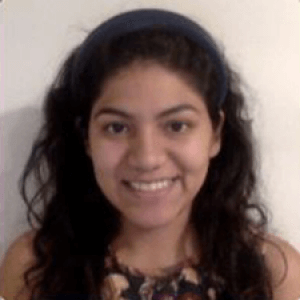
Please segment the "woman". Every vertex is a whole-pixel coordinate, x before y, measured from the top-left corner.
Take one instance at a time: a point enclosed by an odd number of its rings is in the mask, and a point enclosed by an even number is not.
[[[22,195],[28,207],[28,217],[33,229],[16,240],[9,250],[1,267],[1,293],[5,299],[79,299],[274,299],[295,300],[299,296],[300,256],[289,244],[266,233],[267,220],[256,192],[256,177],[254,148],[251,136],[251,128],[238,77],[230,68],[210,36],[204,29],[185,17],[171,12],[145,9],[121,14],[100,25],[69,56],[48,93],[45,102],[45,123],[35,143],[22,178]],[[30,199],[26,188],[32,175],[37,179],[37,191]],[[45,205],[40,215],[33,207],[39,200]],[[39,223],[36,227],[32,222],[32,217]],[[258,213],[254,219],[253,210]]]

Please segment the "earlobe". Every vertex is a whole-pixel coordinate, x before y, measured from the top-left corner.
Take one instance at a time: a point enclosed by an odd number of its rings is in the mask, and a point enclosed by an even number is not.
[[[220,120],[217,128],[216,131],[218,138],[222,139],[221,138],[223,129],[225,120],[225,115],[224,111],[221,110],[220,113]]]
[[[218,125],[216,129],[215,127],[214,133],[212,149],[210,158],[211,157],[212,158],[218,155],[221,149],[222,143],[222,133],[224,125],[225,117],[225,115],[223,111],[220,111],[220,120]]]
[[[219,154],[221,147],[221,141],[219,138],[218,140],[214,140],[213,143],[211,150],[211,153],[210,158],[214,158],[215,157]]]

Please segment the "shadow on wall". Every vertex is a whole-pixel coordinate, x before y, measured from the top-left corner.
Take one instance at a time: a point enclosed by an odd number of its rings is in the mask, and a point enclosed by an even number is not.
[[[6,251],[11,242],[19,235],[29,229],[29,227],[26,216],[26,207],[19,193],[18,183],[21,173],[30,153],[33,142],[41,126],[41,112],[39,108],[31,107],[26,107],[0,116],[0,121],[2,134],[1,149],[0,194],[1,192],[0,201],[0,260]]]

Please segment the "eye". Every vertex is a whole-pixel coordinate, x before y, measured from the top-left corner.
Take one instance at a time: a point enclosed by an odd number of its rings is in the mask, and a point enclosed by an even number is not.
[[[181,121],[172,121],[167,124],[167,126],[168,130],[172,132],[179,133],[186,131],[188,129],[189,125],[187,122]]]
[[[111,134],[118,135],[124,134],[128,132],[128,126],[125,125],[125,124],[118,122],[114,122],[107,124],[104,128],[105,131]]]

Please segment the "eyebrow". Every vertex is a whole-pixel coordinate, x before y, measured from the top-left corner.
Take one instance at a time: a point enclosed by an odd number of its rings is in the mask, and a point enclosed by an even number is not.
[[[160,118],[168,116],[172,114],[179,113],[179,112],[188,111],[199,112],[199,110],[193,106],[189,104],[181,104],[174,107],[172,107],[158,114],[158,118]]]
[[[199,110],[193,106],[189,104],[179,104],[179,105],[172,107],[161,112],[157,115],[157,119],[169,116],[170,115],[186,111],[192,111],[198,113],[199,113]],[[108,114],[111,115],[115,115],[126,118],[127,119],[132,119],[135,117],[134,116],[127,112],[116,108],[110,107],[106,107],[99,109],[95,115],[95,119],[102,115]]]

